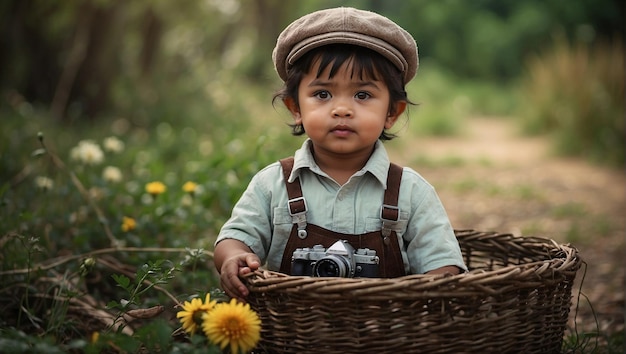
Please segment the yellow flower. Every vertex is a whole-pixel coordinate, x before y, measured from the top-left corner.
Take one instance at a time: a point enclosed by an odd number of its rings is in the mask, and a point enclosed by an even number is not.
[[[213,310],[203,316],[202,329],[209,340],[214,344],[219,345],[222,350],[227,346],[230,346],[230,353],[248,352],[254,348],[260,339],[261,322],[256,312],[250,309],[249,304],[238,303],[236,299],[231,299],[230,303],[218,303]]]
[[[146,184],[145,188],[146,192],[154,196],[164,193],[166,191],[166,187],[162,182],[156,181],[155,182],[151,182]]]
[[[98,333],[100,332],[94,331],[96,332],[92,332],[91,339],[91,343],[95,343],[98,342],[100,334]]]
[[[124,216],[123,219],[122,225],[121,227],[122,231],[127,232],[135,229],[136,227],[136,221],[132,218]]]
[[[201,299],[197,298],[192,299],[191,302],[185,301],[183,305],[183,310],[177,313],[176,317],[179,318],[182,325],[183,330],[190,334],[194,334],[197,330],[202,320],[204,314],[213,309],[217,301],[210,301],[210,294],[207,293],[204,303]]]
[[[188,193],[193,194],[195,191],[198,185],[197,183],[191,181],[187,181],[182,187],[183,191]]]

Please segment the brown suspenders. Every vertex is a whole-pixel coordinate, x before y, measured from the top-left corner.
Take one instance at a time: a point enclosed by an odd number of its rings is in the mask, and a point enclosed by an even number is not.
[[[291,157],[280,160],[289,200],[288,205],[294,224],[284,251],[280,271],[288,274],[290,270],[291,258],[295,248],[308,247],[318,244],[328,247],[335,241],[342,239],[348,240],[354,248],[367,248],[375,250],[380,258],[380,277],[398,277],[406,274],[397,236],[391,225],[399,219],[398,199],[402,172],[402,167],[392,163],[389,169],[387,184],[381,209],[382,230],[359,235],[346,234],[334,232],[306,222],[307,206],[302,191],[299,179],[291,183],[287,183],[292,170],[294,161]]]

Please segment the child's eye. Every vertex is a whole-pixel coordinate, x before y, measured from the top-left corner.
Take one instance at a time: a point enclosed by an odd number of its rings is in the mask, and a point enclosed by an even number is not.
[[[360,91],[362,92],[357,92],[355,95],[356,98],[360,100],[365,100],[371,97],[371,96],[372,95],[367,92]]]
[[[330,98],[331,96],[329,92],[324,90],[320,91],[318,91],[314,93],[314,97],[317,97],[318,99],[325,100]]]

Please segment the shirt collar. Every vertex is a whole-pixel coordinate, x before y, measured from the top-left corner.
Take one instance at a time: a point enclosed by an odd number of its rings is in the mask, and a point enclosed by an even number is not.
[[[390,163],[386,150],[382,143],[379,139],[376,143],[373,153],[364,167],[355,174],[360,175],[370,172],[386,189],[387,176]],[[311,149],[312,140],[309,139],[305,140],[300,149],[297,150],[294,155],[294,164],[293,169],[289,178],[289,182],[293,182],[300,174],[303,169],[308,169],[316,174],[328,177],[319,167],[315,161]]]

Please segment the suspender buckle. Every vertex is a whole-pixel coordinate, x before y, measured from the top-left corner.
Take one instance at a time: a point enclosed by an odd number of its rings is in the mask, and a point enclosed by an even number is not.
[[[381,210],[382,228],[382,232],[386,245],[388,242],[388,237],[390,236],[392,229],[391,225],[395,224],[399,219],[399,207],[391,205],[383,204]]]
[[[305,201],[304,197],[296,197],[298,198],[290,199],[288,200],[288,204],[289,212],[292,217],[299,214],[306,213],[307,209],[306,199]]]
[[[304,240],[307,236],[306,228],[307,224],[306,217],[307,207],[306,200],[302,197],[292,199],[288,200],[288,205],[289,213],[292,218],[292,223],[297,224],[298,230],[298,237]]]
[[[399,220],[399,208],[396,206],[391,205],[383,204],[381,210],[381,219],[384,221],[394,221],[394,222]]]

